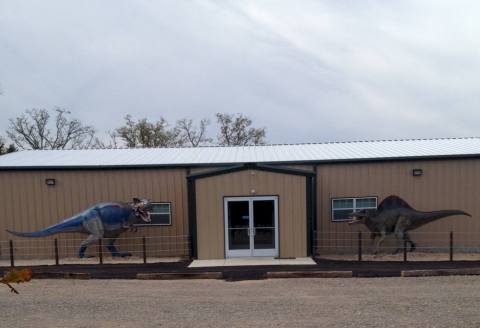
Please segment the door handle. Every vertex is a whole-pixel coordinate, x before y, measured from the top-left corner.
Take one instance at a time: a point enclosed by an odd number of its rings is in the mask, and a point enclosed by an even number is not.
[[[254,226],[252,229],[252,235],[255,236],[256,234],[256,229]]]

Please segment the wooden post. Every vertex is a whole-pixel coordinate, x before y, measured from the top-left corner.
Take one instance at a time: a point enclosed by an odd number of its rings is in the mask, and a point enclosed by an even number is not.
[[[450,232],[449,245],[449,260],[452,261],[453,261],[453,231]]]
[[[142,243],[143,259],[143,263],[146,264],[147,262],[146,244],[146,239],[144,235],[142,238]]]
[[[407,262],[407,240],[404,239],[403,244],[403,261],[406,262]]]
[[[54,247],[55,261],[55,265],[59,266],[59,258],[58,245],[58,241],[55,237],[54,242]]]
[[[99,239],[98,247],[99,259],[99,264],[103,264],[103,260],[102,243],[102,239]]]
[[[10,263],[11,267],[12,267],[16,266],[14,264],[14,253],[13,240],[11,240],[9,241],[10,255]]]
[[[360,231],[358,231],[358,261],[362,261],[362,232]]]

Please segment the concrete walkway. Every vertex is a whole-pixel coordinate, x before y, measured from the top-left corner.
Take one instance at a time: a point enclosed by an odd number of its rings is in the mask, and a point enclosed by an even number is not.
[[[221,259],[211,260],[195,260],[187,267],[189,268],[217,267],[246,266],[259,266],[282,265],[316,265],[315,261],[310,257],[290,259],[277,259],[270,257],[248,257],[244,258]]]

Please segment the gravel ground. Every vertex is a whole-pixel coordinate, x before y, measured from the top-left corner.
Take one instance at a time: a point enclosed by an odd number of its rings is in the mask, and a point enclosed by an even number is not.
[[[480,327],[480,276],[457,277],[341,279],[288,279],[230,282],[211,280],[166,281],[104,280],[38,280],[19,286],[20,295],[9,294],[7,287],[0,289],[1,327],[218,327],[452,327]]]

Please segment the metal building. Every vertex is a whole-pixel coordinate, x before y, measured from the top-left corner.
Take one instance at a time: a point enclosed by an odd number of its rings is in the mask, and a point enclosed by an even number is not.
[[[473,218],[451,217],[434,222],[420,229],[426,234],[417,242],[435,244],[438,235],[454,230],[471,234],[466,238],[459,234],[456,240],[466,246],[476,247],[474,240],[480,237],[480,150],[480,138],[404,140],[234,147],[21,151],[0,157],[0,242],[13,238],[4,230],[33,231],[55,223],[99,202],[116,200],[127,201],[136,196],[148,197],[154,204],[154,222],[140,227],[138,232],[128,232],[129,236],[158,237],[160,241],[149,244],[149,252],[158,252],[163,256],[191,255],[200,259],[213,259],[242,256],[303,257],[319,252],[346,250],[354,246],[348,235],[359,230],[344,223],[346,213],[363,208],[373,208],[388,195],[398,195],[420,210],[456,208],[472,213]],[[63,239],[72,240],[71,247],[77,244],[74,240],[82,237],[78,235],[65,235]],[[30,255],[42,257],[42,252],[29,249]],[[51,242],[51,238],[45,238],[45,243]]]

